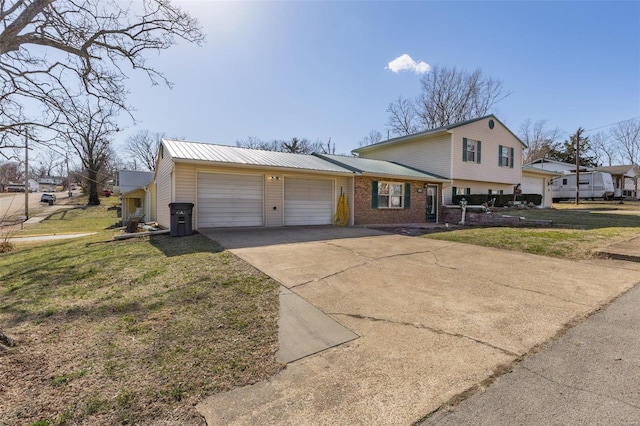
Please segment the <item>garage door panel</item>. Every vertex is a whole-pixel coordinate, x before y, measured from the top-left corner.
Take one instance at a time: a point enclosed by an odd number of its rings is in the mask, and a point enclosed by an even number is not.
[[[323,225],[332,223],[333,201],[333,184],[331,180],[321,179],[289,178],[285,177],[284,216],[284,224],[289,226],[300,225]]]
[[[262,175],[243,175],[208,173],[198,173],[198,227],[205,227],[263,226],[263,204],[264,180]]]
[[[522,181],[522,192],[526,194],[542,194],[544,185],[544,179],[535,177],[523,176]]]

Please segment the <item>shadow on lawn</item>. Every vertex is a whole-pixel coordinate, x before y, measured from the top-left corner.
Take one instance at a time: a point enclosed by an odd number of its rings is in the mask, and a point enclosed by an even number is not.
[[[224,251],[223,247],[219,245],[214,241],[200,234],[183,237],[173,237],[165,235],[150,236],[150,244],[162,252],[165,256],[170,257],[199,253],[218,253]]]

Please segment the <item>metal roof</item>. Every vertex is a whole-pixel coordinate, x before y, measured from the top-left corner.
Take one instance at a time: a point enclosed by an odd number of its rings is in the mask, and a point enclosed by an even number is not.
[[[485,119],[492,118],[500,124],[517,140],[526,148],[526,144],[506,126],[494,115],[490,113],[490,115],[453,123],[449,125],[436,128],[408,135],[398,137],[358,148],[351,151],[351,152],[356,153],[364,152],[382,146],[412,141],[417,138],[428,136],[433,134],[444,133],[448,132],[453,129]]]
[[[420,180],[443,181],[450,181],[450,180],[437,175],[427,173],[427,172],[412,168],[388,161],[335,155],[331,155],[314,153],[313,155],[352,170],[357,173],[374,175],[379,176],[390,176],[410,178]]]
[[[353,171],[312,155],[297,154],[271,151],[205,143],[163,139],[162,143],[173,159],[184,160],[207,161],[213,162],[240,165],[270,167],[317,171],[347,174],[353,174]]]

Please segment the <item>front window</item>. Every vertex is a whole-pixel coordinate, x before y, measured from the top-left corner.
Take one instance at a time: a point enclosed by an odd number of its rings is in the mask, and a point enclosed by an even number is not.
[[[403,183],[378,182],[378,208],[403,208]]]

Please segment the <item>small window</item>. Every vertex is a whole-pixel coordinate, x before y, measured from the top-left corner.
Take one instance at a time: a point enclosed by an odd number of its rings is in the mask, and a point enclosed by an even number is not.
[[[477,140],[467,139],[469,138],[463,138],[463,154],[462,159],[464,162],[468,162],[481,163],[481,141]]]
[[[499,145],[499,166],[513,168],[514,166],[514,148],[507,147],[505,146]]]
[[[504,167],[509,167],[510,165],[510,149],[507,147],[502,146],[500,155],[501,157],[501,163],[500,165]]]
[[[382,182],[378,182],[378,208],[403,208],[403,197],[404,199],[403,189],[404,185],[402,183]]]
[[[562,185],[567,185],[567,180],[568,179],[564,178],[562,180]]]

